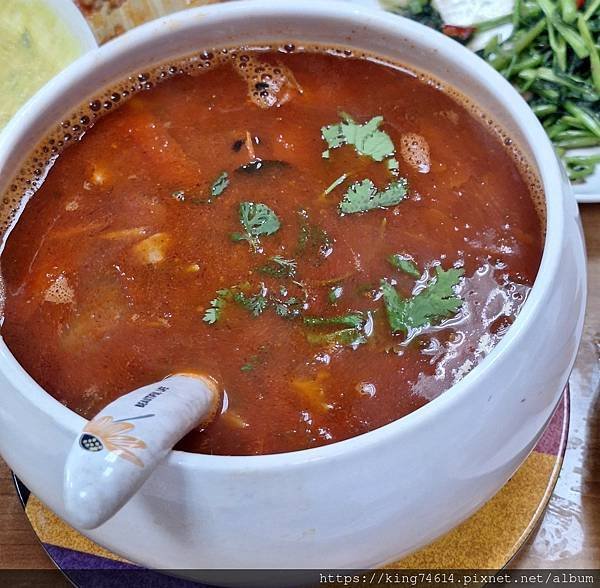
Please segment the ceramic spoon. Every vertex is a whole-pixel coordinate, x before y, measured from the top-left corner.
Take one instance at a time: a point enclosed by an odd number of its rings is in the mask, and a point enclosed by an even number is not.
[[[135,390],[116,399],[86,424],[71,448],[65,465],[63,495],[65,507],[70,521],[79,528],[90,529],[97,527],[114,515],[136,492],[178,441],[195,427],[209,422],[218,414],[222,400],[221,393],[215,381],[207,376],[187,373],[171,376],[161,381]]]

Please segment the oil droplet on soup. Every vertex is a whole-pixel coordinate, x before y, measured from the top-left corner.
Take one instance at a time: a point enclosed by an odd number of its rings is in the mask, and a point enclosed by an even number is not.
[[[88,418],[118,395],[178,371],[205,370],[221,381],[228,401],[220,417],[204,431],[193,431],[178,447],[195,452],[244,455],[292,451],[342,440],[384,425],[415,410],[451,388],[488,354],[513,322],[529,293],[540,263],[544,234],[533,187],[515,149],[508,151],[503,136],[449,90],[403,68],[342,50],[328,51],[289,46],[276,50],[212,49],[181,63],[136,75],[91,103],[67,123],[78,127],[70,148],[48,142],[41,152],[59,155],[44,180],[22,186],[34,194],[9,236],[1,259],[6,297],[2,335],[18,360],[47,392]]]

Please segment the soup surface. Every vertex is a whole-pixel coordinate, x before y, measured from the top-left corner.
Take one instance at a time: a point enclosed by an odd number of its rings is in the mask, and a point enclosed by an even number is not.
[[[1,258],[6,297],[2,335],[21,365],[51,394],[88,419],[116,396],[179,371],[201,370],[220,380],[227,394],[223,414],[205,430],[188,434],[179,447],[194,452],[247,455],[290,451],[332,443],[379,427],[414,411],[452,386],[478,363],[505,333],[527,296],[539,266],[544,235],[531,190],[513,155],[487,119],[464,106],[438,83],[398,67],[339,50],[324,52],[289,47],[205,53],[196,60],[198,76],[164,67],[162,83],[149,84],[150,73],[138,77],[146,91],[116,93],[105,103],[91,102],[90,125],[83,137],[60,155],[9,235]]]

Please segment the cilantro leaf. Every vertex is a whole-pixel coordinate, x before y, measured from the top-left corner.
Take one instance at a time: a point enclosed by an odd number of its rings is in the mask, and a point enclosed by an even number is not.
[[[398,176],[400,171],[399,167],[399,163],[397,159],[396,158],[392,158],[387,160],[387,167],[390,172],[393,176]]]
[[[334,240],[325,229],[321,228],[320,226],[309,221],[308,213],[304,210],[300,210],[298,214],[300,223],[300,229],[296,251],[296,255],[302,255],[306,252],[313,254],[317,254],[322,258],[327,258],[331,253],[333,249]]]
[[[413,260],[410,256],[398,254],[393,254],[388,257],[388,261],[392,266],[409,275],[410,276],[418,279],[421,275],[421,273]]]
[[[299,317],[305,307],[308,298],[308,294],[303,283],[294,281],[293,284],[302,291],[302,297],[296,296],[290,296],[287,288],[283,286],[280,287],[279,296],[271,295],[271,301],[274,306],[275,312],[278,316],[289,319]]]
[[[365,321],[363,314],[359,312],[355,312],[353,313],[349,313],[345,315],[329,317],[304,317],[303,321],[306,326],[312,327],[316,327],[332,325],[336,325],[347,326],[355,328],[362,328]]]
[[[260,248],[259,236],[264,235],[273,235],[280,227],[280,222],[274,211],[266,205],[261,203],[241,202],[239,206],[239,211],[240,221],[245,233],[234,232],[230,236],[233,241],[240,241],[245,240],[249,242],[256,251]]]
[[[302,295],[291,296],[286,286],[280,286],[278,293],[271,293],[262,281],[259,285],[257,293],[252,294],[248,293],[251,287],[250,283],[246,282],[217,291],[217,297],[210,302],[210,306],[205,312],[203,320],[209,324],[213,324],[222,318],[224,308],[231,303],[236,304],[256,317],[260,316],[268,309],[273,309],[278,316],[286,318],[295,318],[300,316],[306,305],[308,295],[304,283],[293,281],[293,285],[300,289]]]
[[[374,161],[381,162],[386,158],[394,155],[395,151],[394,145],[387,133],[379,129],[379,125],[383,122],[383,117],[377,116],[364,124],[357,124],[348,114],[342,114],[343,122],[322,127],[322,136],[329,148],[322,156],[329,158],[329,149],[337,148],[343,145],[352,145],[360,155],[371,157]]]
[[[268,304],[268,299],[266,295],[267,291],[265,285],[261,282],[258,293],[248,296],[241,290],[233,293],[233,299],[236,303],[244,308],[256,317],[264,312]]]
[[[195,197],[189,198],[189,203],[196,205],[212,204],[225,190],[229,185],[230,182],[228,173],[224,170],[213,182],[210,189],[210,195],[206,198]],[[177,190],[172,193],[172,197],[179,201],[186,201],[186,192],[183,190]]]
[[[387,280],[381,280],[381,289],[387,314],[388,320],[392,333],[401,331],[407,334],[410,327],[407,316],[407,300],[401,297],[393,286]]]
[[[219,319],[220,315],[220,309],[217,305],[221,302],[217,299],[215,299],[210,302],[212,307],[206,310],[202,320],[210,324],[214,324]]]
[[[259,272],[275,277],[280,278],[292,277],[296,274],[297,266],[297,262],[292,259],[288,260],[280,256],[275,256],[270,258],[270,262],[258,268]]]
[[[332,304],[336,304],[337,300],[341,298],[343,294],[343,287],[340,285],[336,286],[334,286],[330,288],[328,295],[328,299],[331,305]]]
[[[203,321],[209,324],[213,324],[219,320],[223,310],[232,294],[232,289],[222,289],[217,291],[217,295],[215,299],[211,300],[210,307],[206,311],[203,318]]]
[[[353,123],[347,122],[343,123],[346,135],[351,140],[359,154],[369,156],[375,161],[380,162],[394,154],[395,148],[388,134],[378,128],[384,117],[377,116],[363,126],[357,126]],[[351,133],[347,132],[350,130],[354,131]]]
[[[295,297],[290,297],[283,300],[273,300],[275,312],[279,317],[286,318],[294,318],[300,315],[303,306],[303,302],[299,298]]]
[[[213,183],[211,187],[211,199],[219,197],[225,190],[229,185],[230,181],[229,178],[228,173],[224,171],[219,175]]]
[[[257,294],[252,295],[248,295],[243,291],[249,288],[250,284],[246,283],[245,284],[233,286],[229,288],[218,290],[216,298],[210,301],[210,306],[205,312],[203,320],[209,324],[213,324],[222,318],[222,313],[227,304],[233,301],[248,311],[255,316],[262,314],[268,305],[267,290],[263,283],[261,283]]]
[[[341,124],[332,124],[321,128],[322,137],[328,145],[329,149],[341,147],[342,145],[346,144],[345,138]],[[323,156],[328,159],[329,156],[329,150],[323,151]]]
[[[412,298],[409,304],[409,315],[415,327],[423,326],[428,323],[440,321],[458,312],[463,304],[462,300],[454,294],[454,289],[459,283],[465,269],[459,268],[452,268],[444,271],[439,265],[436,270],[435,281],[429,283],[425,288]]]
[[[366,342],[365,328],[366,322],[365,315],[361,312],[351,312],[345,315],[341,315],[330,317],[304,317],[303,322],[306,327],[318,329],[324,327],[334,326],[345,327],[331,332],[310,332],[306,334],[308,343],[330,346],[336,345],[343,346],[352,346],[361,344]]]
[[[266,345],[261,345],[258,349],[256,353],[247,358],[246,363],[241,366],[240,369],[243,372],[250,372],[261,365],[263,365],[266,359],[268,348]]]
[[[366,179],[361,182],[356,182],[350,186],[339,206],[340,212],[344,214],[350,214],[369,211],[374,209],[394,206],[398,204],[406,197],[407,191],[407,183],[405,179],[398,180],[391,183],[382,191],[378,191],[374,183],[370,179]]]
[[[420,292],[408,299],[401,297],[393,286],[384,279],[381,283],[381,288],[390,326],[393,333],[402,332],[407,335],[411,330],[440,322],[458,312],[462,305],[462,300],[455,294],[454,290],[465,270],[456,268],[444,270],[438,265],[435,269],[436,274],[433,278]]]
[[[366,342],[366,339],[361,330],[353,328],[347,328],[328,333],[307,333],[307,341],[312,344],[320,345],[324,345],[328,347],[335,346],[352,346],[361,344]]]

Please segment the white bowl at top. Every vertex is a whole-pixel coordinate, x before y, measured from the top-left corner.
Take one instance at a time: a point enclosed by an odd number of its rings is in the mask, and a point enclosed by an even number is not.
[[[228,3],[181,12],[137,28],[78,60],[34,97],[20,126],[13,126],[0,143],[0,188],[5,188],[23,160],[47,130],[92,95],[114,81],[168,59],[219,46],[289,41],[345,46],[365,50],[432,74],[473,99],[511,135],[538,171],[545,190],[547,217],[545,246],[539,274],[522,311],[499,344],[483,362],[446,393],[406,417],[364,435],[327,446],[279,455],[234,457],[173,452],[135,496],[112,520],[85,535],[120,555],[147,567],[174,569],[241,568],[361,568],[382,565],[416,549],[460,523],[497,492],[527,456],[556,407],[571,369],[582,331],[586,285],[584,250],[576,204],[544,130],[523,100],[503,78],[472,53],[451,40],[410,21],[342,3],[299,0],[293,3],[262,1]],[[60,516],[66,516],[62,499],[62,473],[67,453],[84,420],[40,389],[0,341],[0,453],[26,485]]]
[[[71,34],[79,41],[83,52],[88,51],[97,47],[97,43],[91,29],[83,15],[72,0],[43,0],[55,13],[62,21]]]
[[[47,6],[59,22],[51,22],[43,21],[49,30],[55,30],[59,23],[61,32],[75,42],[73,57],[81,55],[98,47],[92,30],[82,14],[72,0],[41,0],[33,6]],[[46,54],[44,66],[55,69],[45,72],[45,78],[40,78],[40,86],[52,76],[52,71],[57,71],[63,64],[67,65],[70,61],[66,58],[59,62],[53,62]],[[23,108],[19,103],[20,108],[12,115],[13,125],[20,126]],[[8,14],[18,18],[20,9],[16,2],[13,7],[7,9]],[[43,51],[45,47],[40,39],[38,46]],[[54,43],[60,43],[65,37],[54,39]],[[35,67],[35,57],[30,57],[31,65]],[[25,8],[32,9],[30,5],[23,3]],[[38,24],[43,20],[38,15]],[[40,87],[29,88],[34,91]],[[27,26],[21,20],[21,26]],[[0,125],[0,133],[4,129]],[[0,95],[0,102],[4,99]],[[48,14],[44,12],[44,17]]]

